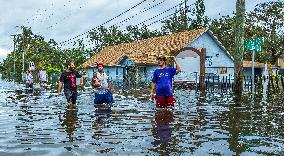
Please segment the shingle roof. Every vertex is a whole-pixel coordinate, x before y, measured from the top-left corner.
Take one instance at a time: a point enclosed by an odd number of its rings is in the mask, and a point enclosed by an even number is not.
[[[81,65],[82,68],[93,67],[95,62],[102,60],[104,61],[106,65],[111,66],[115,65],[119,65],[120,61],[126,56],[137,64],[157,64],[156,56],[161,55],[168,55],[175,51],[177,51],[187,46],[191,42],[198,37],[207,31],[207,29],[198,29],[196,30],[188,31],[157,37],[136,41],[128,43],[121,44],[107,47],[93,56]]]

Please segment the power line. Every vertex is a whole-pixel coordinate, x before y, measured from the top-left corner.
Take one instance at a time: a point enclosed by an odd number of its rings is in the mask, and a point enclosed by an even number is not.
[[[178,7],[179,6],[180,6],[185,2],[180,2],[180,3],[160,13],[146,20],[144,20],[144,21],[137,24],[136,25],[136,26],[140,25],[145,24],[145,22],[149,21],[156,18],[157,17],[158,17]],[[165,19],[166,19],[171,16],[174,15],[174,14],[179,12],[180,10],[177,11],[177,12],[167,15],[167,16],[160,19],[145,26],[147,26],[147,27],[152,25]],[[126,29],[121,32],[123,33],[127,31]],[[95,43],[91,42],[92,43],[87,45],[92,45]]]
[[[119,17],[123,15],[133,9],[139,6],[148,0],[143,0],[137,4],[133,6],[129,9],[128,9],[125,11],[112,18],[108,20],[102,24],[96,27],[81,34],[77,36],[67,40],[59,43],[59,45],[65,45],[62,43],[65,43],[75,39],[88,33],[92,31],[93,30],[94,30],[99,27],[106,24]]]
[[[146,25],[148,27],[154,24],[165,20],[166,19],[167,19],[171,16],[181,11],[182,10],[177,10],[179,11],[170,14],[162,18],[151,23]],[[178,5],[183,4],[183,2],[169,9],[168,10],[172,9],[177,7]],[[89,48],[94,49],[95,49],[95,46]],[[92,44],[88,44],[90,45],[94,45],[94,43],[90,43]],[[138,24],[145,24],[142,22],[140,23]],[[127,31],[125,30],[126,31],[121,31],[123,32]],[[152,19],[151,17],[150,19]]]
[[[132,19],[140,14],[141,14],[154,8],[160,5],[166,1],[167,0],[164,0],[148,8],[143,8],[145,9],[137,13],[136,14],[129,17],[115,24],[111,25],[112,26],[113,26],[124,23]],[[70,39],[70,41],[63,43],[65,44],[60,44],[61,46],[64,45],[68,45],[73,43],[74,42],[76,41],[71,41]],[[78,40],[82,40],[86,37],[83,37]],[[122,26],[120,25],[119,25],[118,28]],[[99,28],[99,26],[97,27],[95,28]],[[99,25],[101,26],[103,25]]]
[[[178,7],[179,6],[180,6],[184,3],[186,3],[186,1],[181,1],[180,3],[160,13],[144,21],[137,24],[137,26],[143,24],[145,24],[145,22],[149,21],[166,13],[167,12],[168,12]],[[178,10],[177,12],[173,13],[162,18],[147,25],[146,25],[147,27],[152,25],[158,22],[160,22],[169,17],[182,10]],[[164,2],[165,2],[165,0],[161,2],[160,2],[149,8],[145,9],[144,10],[139,12],[140,13],[142,13],[151,9]],[[137,15],[139,14],[137,13],[137,14],[123,20],[113,25],[112,26],[123,23],[124,22],[132,18]],[[95,43],[89,40],[89,41],[87,42],[91,44],[85,44],[86,47],[91,45],[98,44],[96,43]],[[65,44],[62,45],[71,44],[73,43],[75,46],[76,42],[76,41],[71,41],[73,42],[68,42]],[[81,40],[85,39],[84,37],[77,40]],[[121,31],[124,32],[128,30],[123,30],[125,31]],[[186,8],[188,7],[184,8],[184,9],[188,9]],[[119,27],[121,27],[120,25]],[[93,46],[92,48],[94,48]]]

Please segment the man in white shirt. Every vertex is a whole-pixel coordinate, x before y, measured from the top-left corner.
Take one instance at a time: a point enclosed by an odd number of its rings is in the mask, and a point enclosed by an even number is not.
[[[40,81],[41,87],[46,87],[46,85],[48,81],[48,75],[46,71],[44,70],[44,66],[41,67],[43,68],[39,71],[38,76],[38,77]]]

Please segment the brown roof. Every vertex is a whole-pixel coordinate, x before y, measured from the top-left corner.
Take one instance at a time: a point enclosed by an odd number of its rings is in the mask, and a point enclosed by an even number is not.
[[[93,67],[95,62],[102,60],[109,66],[118,65],[122,59],[126,56],[137,64],[157,64],[156,56],[161,55],[170,55],[172,52],[177,51],[187,46],[191,42],[198,37],[207,31],[207,29],[198,29],[196,30],[188,31],[157,37],[136,41],[130,43],[126,43],[107,47],[93,56],[81,65],[81,67],[85,68],[89,67]]]
[[[277,65],[281,68],[284,69],[284,58],[279,58],[278,61]]]
[[[252,61],[244,61],[243,63],[243,67],[248,67],[246,68],[251,67],[252,67]],[[257,62],[255,62],[255,68],[258,68],[265,67],[265,63]],[[271,65],[271,64],[267,64],[268,67],[273,65]]]

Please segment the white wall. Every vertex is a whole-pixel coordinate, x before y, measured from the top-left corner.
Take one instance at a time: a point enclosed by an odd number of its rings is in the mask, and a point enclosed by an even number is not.
[[[209,33],[205,33],[199,37],[189,44],[188,47],[192,47],[200,49],[202,48],[206,48],[206,53],[205,72],[208,76],[208,74],[213,75],[220,76],[220,80],[222,76],[229,77],[229,76],[233,78],[234,76],[234,63],[233,61],[219,45],[219,43],[213,39],[211,35]],[[196,77],[199,77],[200,73],[200,56],[193,51],[189,50],[186,50],[177,55],[177,61],[181,67],[182,68],[182,72],[175,76],[175,81],[179,81],[183,80],[190,81],[196,81]],[[225,68],[227,69],[227,73],[223,74],[220,73],[220,68]],[[197,78],[197,82],[199,81]]]

